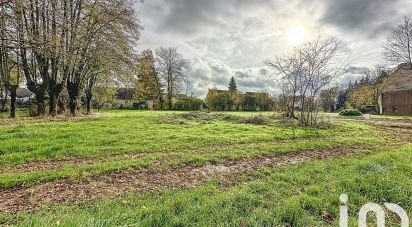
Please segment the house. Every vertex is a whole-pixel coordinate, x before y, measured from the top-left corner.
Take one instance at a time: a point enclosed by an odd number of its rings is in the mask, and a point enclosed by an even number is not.
[[[389,82],[387,87],[385,88],[380,97],[380,113],[390,115],[412,115],[412,67],[408,64],[401,64],[392,71],[389,76]]]
[[[26,103],[30,101],[30,100],[35,98],[35,94],[28,89],[26,88],[18,88],[16,91],[16,96],[17,102],[22,103]]]
[[[16,103],[17,107],[22,107],[20,108],[27,107],[28,107],[29,104],[31,100],[32,100],[35,98],[35,94],[28,89],[26,88],[18,88],[16,91]],[[10,94],[7,94],[6,99],[7,102],[10,101]],[[0,108],[3,108],[2,104],[4,100],[1,100],[0,98]],[[8,104],[6,103],[5,107],[7,108]]]
[[[118,88],[116,92],[116,100],[115,102],[117,106],[124,107],[132,107],[134,102],[135,102],[134,95],[135,97],[135,89],[133,88]]]

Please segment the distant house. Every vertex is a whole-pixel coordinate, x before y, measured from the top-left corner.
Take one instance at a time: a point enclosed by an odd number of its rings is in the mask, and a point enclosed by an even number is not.
[[[381,95],[380,100],[380,113],[390,115],[412,115],[412,70],[410,64],[402,64],[395,68],[389,76],[389,85],[384,90]]]
[[[35,94],[28,89],[24,88],[18,88],[16,92],[16,94],[17,102],[22,103],[26,103],[30,101],[30,100],[35,98]]]
[[[135,101],[135,89],[133,88],[118,88],[116,94],[116,100],[115,102],[117,106],[126,107],[131,107]]]
[[[25,88],[18,88],[16,91],[16,105],[19,107],[27,107],[30,101],[31,100],[35,98],[35,94],[30,91],[29,89]],[[10,101],[10,97],[8,93],[6,100]],[[3,100],[0,100],[0,107],[3,108],[1,105],[3,104],[1,104]]]

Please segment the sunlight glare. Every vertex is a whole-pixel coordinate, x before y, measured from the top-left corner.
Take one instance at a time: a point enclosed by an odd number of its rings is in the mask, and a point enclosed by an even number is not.
[[[287,39],[289,43],[290,44],[294,46],[299,45],[303,43],[306,37],[306,33],[304,28],[300,27],[292,27],[294,28],[290,28],[287,34]]]

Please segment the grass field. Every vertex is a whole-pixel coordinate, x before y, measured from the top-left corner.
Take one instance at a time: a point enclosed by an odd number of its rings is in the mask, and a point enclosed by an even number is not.
[[[302,128],[280,118],[272,113],[228,113],[198,114],[172,112],[111,111],[97,114],[92,117],[72,119],[37,119],[19,118],[15,120],[0,119],[0,225],[43,226],[57,225],[64,226],[183,226],[187,225],[282,226],[337,226],[339,219],[339,196],[344,193],[349,195],[351,226],[357,226],[357,213],[363,204],[370,202],[380,203],[391,202],[399,204],[412,215],[412,119],[402,117],[374,117],[370,121],[359,118],[340,118],[333,115],[324,115],[326,122],[319,128]],[[400,221],[389,214],[389,224],[395,224]]]

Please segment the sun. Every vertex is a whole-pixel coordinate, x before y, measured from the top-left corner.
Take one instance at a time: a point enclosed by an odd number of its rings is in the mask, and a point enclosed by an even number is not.
[[[306,32],[304,28],[302,27],[293,27],[289,29],[287,35],[287,40],[291,45],[296,46],[301,44],[305,41],[306,37]]]

